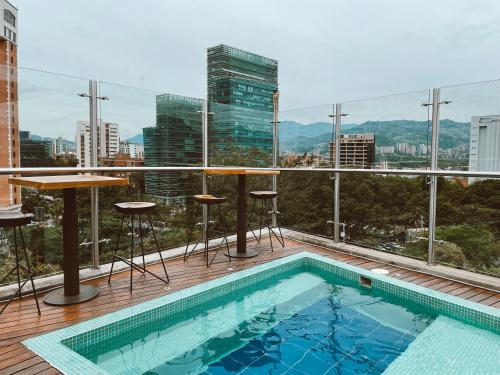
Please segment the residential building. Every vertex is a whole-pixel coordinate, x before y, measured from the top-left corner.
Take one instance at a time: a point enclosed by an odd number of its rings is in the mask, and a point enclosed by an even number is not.
[[[489,116],[473,116],[471,119],[470,146],[469,151],[469,170],[474,171],[485,171],[496,172],[500,171],[500,115],[491,115]],[[478,178],[470,177],[469,183],[475,182]]]
[[[340,166],[357,167],[368,168],[372,167],[375,161],[375,134],[371,133],[367,133],[363,134],[342,134],[340,137]],[[336,152],[335,142],[330,142],[330,153],[332,160],[335,160]]]
[[[66,140],[61,137],[59,137],[55,139],[54,148],[55,146],[54,153],[54,154],[59,155],[66,154],[68,151],[67,144]]]
[[[184,166],[201,165],[202,159],[202,145],[201,132],[202,128],[201,115],[203,100],[194,98],[168,94],[163,94],[156,97],[156,126],[143,128],[144,148],[144,163],[145,167],[156,166]],[[186,196],[194,193],[196,185],[188,174],[170,173],[156,173],[148,172],[145,177],[145,191],[169,201],[182,203]]]
[[[123,154],[128,155],[132,158],[144,158],[144,146],[136,143],[131,143],[127,141],[125,141],[120,143],[120,154]]]
[[[99,120],[98,125],[98,158],[109,158],[119,153],[120,142],[119,131],[119,125],[115,123],[112,123]],[[89,121],[77,121],[75,138],[76,146],[76,153],[79,167],[91,167],[91,129]]]
[[[380,153],[381,154],[394,154],[395,151],[395,147],[393,146],[379,146],[381,147],[376,147],[376,151]]]
[[[17,37],[18,13],[17,8],[6,0],[0,0],[0,11],[3,16],[0,16],[0,101],[1,105],[0,116],[0,167],[5,168],[18,168],[20,164],[19,130],[18,113],[18,94],[17,71]],[[16,209],[20,207],[21,203],[21,188],[8,184],[8,176],[0,176],[0,209]]]
[[[272,151],[273,137],[272,119],[273,107],[272,95],[274,90],[278,90],[278,61],[239,49],[220,44],[207,50],[207,83],[210,112],[214,114],[209,123],[209,132],[211,151],[211,155],[216,155],[216,151],[223,151],[229,148],[255,148],[270,155]]]

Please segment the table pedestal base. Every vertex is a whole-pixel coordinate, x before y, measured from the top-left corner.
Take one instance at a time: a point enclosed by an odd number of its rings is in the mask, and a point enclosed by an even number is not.
[[[51,305],[70,305],[80,303],[94,298],[100,293],[96,287],[87,285],[80,285],[80,294],[73,296],[64,296],[64,288],[62,287],[52,291],[46,294],[44,298],[44,303]]]
[[[245,253],[240,253],[235,249],[231,250],[230,253],[231,257],[236,258],[250,258],[259,255],[259,252],[255,250],[247,248]]]

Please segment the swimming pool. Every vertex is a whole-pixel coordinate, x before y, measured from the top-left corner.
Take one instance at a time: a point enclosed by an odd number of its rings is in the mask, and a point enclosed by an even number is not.
[[[61,371],[70,374],[283,374],[354,374],[469,373],[494,374],[500,367],[500,315],[498,310],[394,279],[310,253],[301,253],[255,267],[83,323],[28,340],[23,343]]]

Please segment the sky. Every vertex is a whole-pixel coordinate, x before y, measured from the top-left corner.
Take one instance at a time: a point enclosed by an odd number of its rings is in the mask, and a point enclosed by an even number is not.
[[[88,106],[76,93],[88,91],[87,80],[67,77],[61,74],[114,83],[101,85],[101,92],[111,99],[100,108],[105,120],[121,123],[123,135],[135,135],[142,127],[154,125],[154,96],[165,92],[201,98],[206,96],[206,48],[222,43],[277,59],[279,64],[280,109],[284,111],[284,116],[309,121],[323,120],[332,103],[418,90],[401,97],[345,104],[358,112],[351,120],[362,121],[380,112],[386,120],[396,116],[426,116],[418,106],[429,96],[425,89],[500,78],[500,2],[496,0],[257,0],[246,2],[235,0],[144,0],[140,1],[118,0],[11,0],[19,8],[18,57],[20,66],[59,74],[19,70],[21,126],[43,135],[73,137],[76,120],[86,117]],[[450,88],[447,93],[456,100],[449,110],[462,120],[475,113],[500,113],[496,99],[489,100],[500,88],[499,82],[482,87]],[[478,90],[485,99],[469,101]],[[402,103],[409,113],[393,108]],[[298,111],[294,108],[318,107]]]

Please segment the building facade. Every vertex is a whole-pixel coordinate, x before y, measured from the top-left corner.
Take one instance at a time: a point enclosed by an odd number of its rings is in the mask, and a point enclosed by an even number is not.
[[[371,168],[375,162],[375,134],[371,133],[366,133],[364,134],[342,134],[340,137],[340,166],[352,167]],[[335,142],[330,142],[330,153],[332,160],[335,160],[336,154],[336,147]]]
[[[469,154],[469,170],[474,171],[483,171],[500,172],[500,115],[492,115],[490,116],[473,116],[471,119],[471,128]],[[475,182],[478,178],[470,177],[469,183]]]
[[[194,98],[168,94],[163,94],[156,97],[156,126],[143,128],[144,150],[144,163],[145,167],[164,166],[188,166],[201,165],[202,159],[202,144],[201,133],[202,129],[201,114],[203,100]],[[187,195],[193,195],[197,185],[188,174],[170,173],[157,173],[147,172],[145,178],[145,191],[168,201],[182,203]]]
[[[207,96],[209,103],[210,111],[213,115],[209,123],[210,151],[211,156],[216,155],[218,151],[222,153],[229,148],[255,148],[271,156],[273,141],[273,127],[271,123],[273,116],[273,91],[278,89],[278,61],[242,50],[221,44],[207,49]]]
[[[52,147],[53,143],[52,140],[36,140],[25,136],[20,138],[20,167],[50,167],[54,166],[54,161],[52,158]]]
[[[120,143],[120,154],[128,155],[129,157],[134,158],[139,158],[143,159],[144,157],[144,146],[136,143],[131,143],[127,141],[125,141]]]
[[[17,8],[5,0],[0,0],[0,103],[1,107],[0,114],[0,167],[7,168],[19,168],[20,162],[19,128],[18,115],[18,94],[17,71],[17,25],[18,27]],[[21,205],[21,188],[8,184],[8,176],[0,176],[0,209],[18,209]]]
[[[99,120],[98,127],[98,159],[105,158],[109,158],[119,154],[120,146],[119,125],[115,123],[112,123]],[[91,129],[89,121],[78,121],[76,125],[75,141],[76,147],[76,155],[79,167],[91,167]]]

